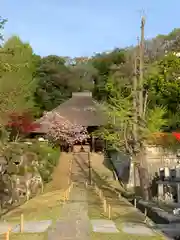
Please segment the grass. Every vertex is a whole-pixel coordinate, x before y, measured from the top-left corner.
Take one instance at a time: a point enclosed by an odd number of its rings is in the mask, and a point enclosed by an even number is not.
[[[91,239],[96,240],[102,239],[103,240],[112,240],[110,239],[117,240],[121,239],[136,240],[162,240],[165,238],[156,232],[154,236],[131,235],[126,233],[122,232],[123,223],[128,222],[139,223],[143,223],[144,218],[143,214],[139,213],[135,210],[134,210],[132,206],[126,204],[123,200],[123,199],[118,200],[116,195],[109,192],[109,197],[108,194],[109,189],[103,192],[105,193],[103,194],[107,196],[106,198],[111,205],[112,207],[112,213],[111,220],[115,221],[116,226],[119,231],[119,233],[96,233],[92,231],[91,232]],[[102,201],[101,203],[100,199],[92,189],[91,189],[89,190],[88,191],[88,201],[89,203],[88,208],[88,212],[90,219],[108,219],[107,213],[103,213]]]
[[[52,226],[49,228],[52,228],[58,218],[59,218],[60,214],[62,195],[62,191],[60,190],[55,190],[57,191],[48,192],[38,196],[19,207],[10,212],[2,218],[11,224],[19,224],[20,222],[20,215],[23,214],[24,216],[24,221],[33,221],[48,220],[52,220]],[[31,233],[27,233],[21,234],[22,233],[13,234],[15,233],[10,233],[10,240],[26,240],[30,239],[37,240],[46,240],[47,238],[47,232],[43,233],[37,233],[39,234]],[[5,239],[5,235],[1,235],[0,240]]]
[[[119,198],[118,196],[118,192],[121,193],[122,189],[118,181],[112,179],[112,172],[103,165],[102,157],[98,156],[98,158],[94,153],[94,157],[92,157],[92,176],[94,181],[100,189],[102,189],[104,195],[107,201],[107,203],[111,205],[112,210],[112,214],[111,219],[115,222],[116,226],[120,233],[113,233],[109,234],[105,233],[96,233],[92,231],[92,236],[90,237],[94,240],[100,240],[98,239],[107,240],[112,240],[110,239],[116,240],[123,239],[132,240],[130,239],[137,240],[160,240],[165,239],[163,235],[155,232],[155,236],[147,236],[137,235],[133,234],[133,235],[125,233],[122,230],[123,224],[127,222],[137,223],[142,224],[144,220],[144,216],[141,212],[136,209],[125,199],[123,197]],[[108,215],[103,213],[103,206],[98,195],[95,193],[94,189],[89,189],[88,192],[89,208],[88,206],[89,215],[90,219],[108,219]]]
[[[47,237],[46,233],[30,234],[26,233],[28,234],[10,234],[10,240],[33,240],[31,239],[36,240],[46,240],[47,238]],[[0,240],[4,240],[5,239],[5,235],[1,235],[0,238]]]
[[[62,193],[62,184],[63,180],[66,186],[67,185],[68,175],[68,171],[69,170],[65,169],[64,175],[59,174],[63,171],[64,165],[68,168],[67,157],[68,156],[64,156],[64,160],[61,160],[62,165],[57,167],[54,173],[53,182],[47,186],[45,193],[36,197],[28,202],[10,212],[3,217],[9,222],[16,223],[20,223],[20,216],[23,212],[25,221],[34,220],[34,221],[41,220],[53,220],[53,225],[60,216]],[[165,239],[158,233],[152,237],[146,236],[142,236],[126,234],[122,230],[123,223],[128,222],[133,222],[142,223],[145,217],[130,204],[124,198],[118,199],[117,194],[117,181],[106,182],[106,179],[103,178],[103,171],[99,166],[98,171],[94,166],[93,170],[92,175],[94,182],[103,190],[103,194],[106,198],[108,202],[112,207],[112,219],[115,223],[120,233],[106,234],[108,233],[95,233],[91,230],[91,240],[98,240],[100,239],[105,240],[117,240],[121,239],[134,240],[160,240]],[[107,219],[107,215],[103,213],[102,203],[97,195],[92,188],[87,189],[88,199],[88,212],[90,219]],[[47,240],[47,232],[43,233],[37,234],[10,234],[10,240],[26,240],[30,239],[37,240]],[[0,236],[0,240],[5,238],[5,236]],[[116,187],[116,192],[112,189]],[[96,159],[92,159],[92,161],[96,161]],[[99,177],[99,170],[101,173]],[[52,224],[51,228],[53,228]]]
[[[48,220],[52,220],[53,223],[48,230],[53,227],[55,223],[59,218],[61,209],[61,205],[63,198],[63,192],[67,187],[69,174],[68,176],[69,167],[68,158],[66,154],[62,154],[58,165],[55,169],[53,174],[53,178],[52,182],[46,185],[44,193],[33,198],[27,202],[11,211],[3,216],[3,221],[4,220],[11,224],[20,224],[20,217],[22,213],[24,216],[24,221],[33,221]],[[47,240],[47,231],[43,233],[20,233],[15,234],[10,232],[10,240],[31,240],[29,239],[38,240]],[[0,240],[5,238],[4,234],[0,236]],[[61,174],[63,171],[64,170],[64,174]]]
[[[20,221],[20,215],[23,214],[24,216],[24,220],[27,221],[49,220],[52,219],[52,220],[57,219],[60,213],[60,205],[62,198],[62,191],[60,190],[56,190],[54,191],[45,193],[34,198],[24,204],[20,206],[8,213],[3,217],[4,220],[17,223]]]
[[[14,223],[19,223],[20,219],[20,215],[23,214],[24,216],[24,221],[28,221],[49,220],[55,220],[60,216],[60,212],[63,193],[63,190],[67,188],[68,184],[69,172],[69,156],[66,154],[61,153],[61,157],[59,163],[55,169],[53,174],[53,178],[52,182],[46,185],[45,191],[43,194],[39,195],[20,206],[11,211],[5,215],[4,214],[3,219]]]

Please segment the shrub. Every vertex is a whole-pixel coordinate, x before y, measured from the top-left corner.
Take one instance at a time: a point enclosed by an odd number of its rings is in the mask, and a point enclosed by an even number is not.
[[[52,173],[54,168],[57,164],[59,160],[60,150],[57,148],[51,146],[47,143],[42,142],[40,143],[39,154],[39,165],[38,169],[42,177],[44,182],[49,182],[52,178]]]
[[[57,164],[59,160],[60,151],[61,150],[53,146],[46,142],[33,141],[32,143],[33,144],[28,146],[30,152],[33,152],[37,154],[39,166],[38,165],[38,169],[42,177],[44,182],[48,182],[50,181],[52,177],[52,173],[54,168]]]
[[[32,144],[22,143],[23,142],[9,143],[5,148],[3,152],[3,154],[6,158],[8,162],[8,170],[9,174],[17,173],[14,168],[12,162],[16,163],[20,162],[21,157],[24,153],[25,154],[27,158],[27,162],[29,166],[27,169],[29,171],[33,171],[31,165],[32,161],[38,161],[38,170],[44,182],[48,182],[50,181],[52,177],[52,173],[54,168],[57,164],[59,160],[60,150],[60,149],[51,146],[49,143],[45,142],[40,142],[36,140],[32,140],[34,141],[28,141]],[[19,174],[22,175],[24,174],[24,170],[22,166],[20,169],[19,167]]]

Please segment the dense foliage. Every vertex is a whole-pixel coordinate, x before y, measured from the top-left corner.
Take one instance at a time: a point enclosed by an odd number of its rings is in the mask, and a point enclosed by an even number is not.
[[[59,161],[60,151],[61,150],[57,147],[51,147],[53,146],[46,142],[40,142],[33,140],[35,141],[30,140],[31,144],[27,146],[27,144],[24,144],[26,148],[24,149],[27,150],[28,148],[28,152],[32,153],[36,153],[35,154],[38,160],[38,170],[44,182],[48,182],[52,179],[52,175],[55,165],[56,167]]]
[[[91,90],[95,98],[100,101],[104,101],[108,102],[110,94],[113,94],[109,87],[109,86],[114,85],[116,90],[121,92],[122,97],[128,97],[131,93],[132,88],[133,66],[133,54],[136,48],[119,49],[117,47],[114,51],[107,53],[100,53],[88,58],[83,57],[76,59],[65,58],[57,56],[49,56],[39,59],[36,70],[36,74],[37,86],[35,94],[35,100],[40,109],[40,112],[51,110],[69,98],[73,91]],[[175,28],[169,35],[165,36],[160,35],[153,39],[145,42],[145,78],[144,85],[145,89],[148,89],[148,108],[151,108],[155,106],[168,109],[165,115],[168,122],[166,126],[162,127],[165,131],[171,131],[179,128],[179,88],[179,68],[180,58],[178,54],[179,48],[179,43],[180,30]]]
[[[24,134],[32,130],[36,127],[33,123],[33,119],[44,115],[49,125],[48,137],[52,138],[57,141],[65,141],[70,144],[72,144],[77,141],[82,141],[87,138],[87,131],[81,126],[72,124],[61,116],[54,116],[55,119],[50,118],[48,112],[55,108],[70,97],[72,92],[88,90],[92,92],[95,99],[99,101],[105,112],[108,113],[109,121],[107,125],[95,133],[106,139],[108,143],[112,146],[132,154],[136,153],[133,133],[135,125],[138,125],[138,140],[140,145],[145,142],[153,142],[155,139],[159,141],[158,132],[178,131],[180,124],[180,51],[180,29],[175,29],[168,35],[159,35],[155,38],[151,40],[145,41],[143,86],[137,92],[142,90],[144,111],[142,115],[138,115],[138,124],[134,119],[134,111],[133,102],[134,54],[139,49],[138,46],[121,49],[117,48],[110,52],[99,53],[88,58],[83,56],[78,58],[65,57],[53,55],[42,57],[35,54],[30,44],[24,42],[17,36],[13,36],[5,42],[2,42],[3,38],[2,30],[6,21],[0,17],[0,39],[1,43],[0,52],[0,112],[1,154],[6,156],[9,162],[14,159],[16,154],[12,153],[13,157],[7,157],[4,151],[8,149],[9,153],[11,146],[10,141],[18,139],[11,137]],[[34,143],[27,149],[20,147],[20,155],[27,151],[34,152],[39,161],[38,170],[45,182],[49,181],[50,176],[53,168],[57,162],[57,151],[45,143]],[[137,60],[137,75],[139,78],[140,66]]]
[[[52,146],[46,142],[40,142],[36,140],[28,140],[30,141],[22,142],[12,142],[3,146],[3,148],[1,147],[2,152],[7,162],[7,171],[11,174],[16,174],[23,175],[24,173],[24,169],[25,165],[21,166],[20,172],[16,170],[14,163],[15,163],[17,167],[21,160],[21,156],[24,155],[26,159],[27,163],[29,167],[28,171],[34,171],[34,170],[31,165],[32,161],[37,161],[37,168],[40,173],[42,178],[44,182],[49,182],[47,181],[51,180],[52,174],[54,168],[57,164],[59,159],[59,156],[60,152],[58,148],[52,148]]]
[[[36,55],[29,44],[21,41],[19,37],[13,36],[2,45],[0,55],[0,82],[1,86],[0,95],[0,107],[1,111],[0,118],[1,128],[7,124],[13,125],[13,130],[18,125],[22,129],[22,117],[24,113],[30,111],[34,117],[42,116],[44,112],[52,110],[70,97],[73,91],[78,91],[89,90],[93,92],[94,98],[103,103],[106,107],[110,108],[109,114],[119,116],[111,116],[112,119],[116,118],[115,125],[119,130],[123,120],[128,130],[127,140],[132,138],[131,134],[132,126],[132,97],[133,93],[132,88],[134,52],[137,51],[137,47],[121,49],[117,48],[110,52],[99,53],[89,58],[84,57],[74,58],[52,55],[45,57],[41,57]],[[142,135],[143,138],[155,131],[173,131],[178,129],[180,124],[179,104],[180,75],[179,67],[180,61],[179,52],[180,29],[175,29],[168,35],[159,35],[155,38],[151,40],[145,41],[145,56],[144,94],[147,95],[147,110],[145,118],[146,129]],[[5,21],[1,17],[0,22],[0,29],[4,27]],[[118,145],[122,143],[121,135],[119,141],[114,140]],[[20,117],[14,121],[11,117],[16,115]],[[121,132],[116,131],[110,133],[116,135]],[[29,128],[33,127],[29,119]],[[156,126],[151,123],[157,122]],[[121,121],[116,120],[120,117]],[[70,137],[65,134],[67,139]],[[122,134],[124,135],[123,131],[121,127]]]

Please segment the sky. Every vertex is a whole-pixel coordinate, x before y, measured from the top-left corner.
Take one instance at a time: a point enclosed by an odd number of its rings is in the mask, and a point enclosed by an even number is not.
[[[4,36],[6,40],[13,35],[18,35],[22,40],[30,43],[35,53],[44,56],[52,54],[63,56],[77,57],[82,56],[90,56],[97,52],[110,51],[116,47],[120,48],[136,44],[137,38],[140,33],[140,20],[143,13],[146,18],[145,37],[150,38],[154,37],[158,34],[166,34],[175,28],[180,27],[180,0],[117,0],[28,0],[0,0],[1,4],[0,16],[9,19],[4,30]]]

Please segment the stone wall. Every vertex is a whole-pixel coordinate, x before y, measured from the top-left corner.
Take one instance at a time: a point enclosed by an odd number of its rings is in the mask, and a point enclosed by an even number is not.
[[[159,168],[167,166],[172,167],[176,165],[178,160],[177,154],[172,151],[161,148],[163,147],[155,146],[146,146],[144,157],[145,161],[146,159],[149,174],[150,180],[152,180],[155,174],[155,172],[159,172]],[[125,184],[130,188],[134,186],[134,175],[136,175],[136,186],[139,186],[139,180],[137,170],[135,173],[134,170],[134,165],[130,158],[122,153],[115,151],[111,151],[110,155],[118,176],[122,181]]]
[[[153,178],[155,172],[159,172],[159,168],[164,167],[172,167],[176,165],[177,165],[177,161],[180,160],[180,158],[177,157],[177,153],[174,152],[163,148],[159,146],[146,146],[145,155],[145,160],[147,161],[148,171],[150,175],[150,178]]]

